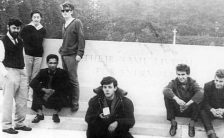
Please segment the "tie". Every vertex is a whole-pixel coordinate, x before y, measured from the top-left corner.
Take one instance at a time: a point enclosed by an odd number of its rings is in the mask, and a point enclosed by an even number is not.
[[[16,45],[18,45],[18,43],[17,39],[14,39],[15,46]]]

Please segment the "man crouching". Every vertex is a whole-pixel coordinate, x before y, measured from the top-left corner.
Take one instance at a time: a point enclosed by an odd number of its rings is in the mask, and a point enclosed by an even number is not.
[[[166,110],[167,112],[167,118],[171,123],[171,127],[169,132],[172,137],[176,134],[177,127],[177,123],[175,119],[176,116],[181,117],[190,117],[191,119],[189,123],[188,135],[191,137],[195,137],[195,130],[194,125],[198,118],[199,114],[199,103],[202,101],[203,97],[203,92],[195,80],[194,80],[189,76],[190,74],[190,68],[188,65],[184,64],[178,64],[176,68],[176,75],[177,77],[173,80],[165,87],[163,91]]]
[[[224,69],[218,69],[215,74],[214,80],[213,80],[209,82],[205,83],[204,88],[204,94],[203,107],[200,113],[201,113],[201,119],[208,136],[208,138],[218,138],[213,127],[212,121],[215,119],[217,119],[224,120],[223,117],[224,119]]]
[[[126,97],[125,96],[127,93],[117,87],[117,81],[115,78],[108,76],[109,77],[104,77],[101,82],[101,88],[94,89],[94,91],[97,95],[90,99],[89,104],[89,105],[85,118],[85,120],[88,124],[87,134],[87,138],[133,138],[131,134],[130,135],[129,130],[135,123],[134,113],[134,109],[132,101]]]

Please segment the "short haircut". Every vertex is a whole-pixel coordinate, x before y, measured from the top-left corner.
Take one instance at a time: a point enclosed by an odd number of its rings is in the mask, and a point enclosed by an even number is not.
[[[114,87],[117,87],[118,84],[116,79],[110,76],[106,76],[108,77],[104,77],[101,82],[102,87],[103,85],[107,85],[113,83]]]
[[[50,59],[56,59],[58,63],[58,61],[59,59],[57,55],[53,54],[49,54],[46,59],[47,62],[47,64]]]
[[[19,19],[14,18],[10,18],[8,22],[8,26],[14,25],[18,27],[22,25],[22,21]]]
[[[42,19],[42,13],[38,10],[33,10],[30,15],[32,19],[32,16],[37,13],[38,14],[39,14]]]
[[[66,2],[62,4],[61,7],[62,9],[69,8],[73,11],[74,11],[74,5],[68,2]]]
[[[178,64],[176,67],[176,71],[179,71],[186,72],[187,75],[191,74],[190,73],[190,67],[188,65],[184,64]]]
[[[224,79],[224,69],[218,69],[215,74],[217,77],[222,79],[223,77]]]

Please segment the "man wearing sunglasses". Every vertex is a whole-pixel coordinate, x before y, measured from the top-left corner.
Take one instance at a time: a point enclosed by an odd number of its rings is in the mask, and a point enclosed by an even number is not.
[[[72,84],[72,104],[71,111],[77,111],[79,108],[79,85],[77,72],[78,66],[78,64],[84,54],[85,45],[85,41],[84,37],[83,28],[82,22],[78,19],[72,17],[73,12],[75,7],[71,4],[66,2],[67,3],[62,4],[61,7],[61,11],[63,18],[64,16],[65,23],[63,24],[62,33],[63,42],[61,48],[60,47],[59,52],[61,55],[63,68],[68,71],[70,79],[70,83]]]

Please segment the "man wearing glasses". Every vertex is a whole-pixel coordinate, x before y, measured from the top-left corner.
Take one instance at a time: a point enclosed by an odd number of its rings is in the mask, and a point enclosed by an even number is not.
[[[61,47],[59,50],[60,55],[61,53],[62,59],[62,64],[64,69],[68,71],[70,79],[70,83],[72,84],[72,104],[71,111],[74,112],[78,110],[79,108],[79,102],[78,104],[79,98],[79,85],[77,72],[78,66],[78,64],[84,54],[85,45],[85,41],[84,37],[83,28],[82,22],[78,19],[72,17],[73,12],[75,7],[71,4],[66,2],[67,3],[62,4],[61,7],[62,16],[64,17],[65,23],[63,24],[62,33],[63,42]]]

